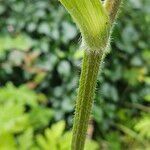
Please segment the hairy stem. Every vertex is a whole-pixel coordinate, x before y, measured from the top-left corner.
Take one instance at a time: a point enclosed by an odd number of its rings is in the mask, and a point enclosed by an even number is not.
[[[75,115],[73,128],[72,149],[73,150],[83,150],[86,136],[87,129],[93,102],[94,97],[94,93],[96,85],[97,78],[100,64],[102,62],[103,58],[106,53],[107,52],[105,47],[110,44],[109,43],[110,31],[116,17],[121,1],[122,0],[105,0],[105,2],[103,6],[101,0],[59,0],[70,14],[74,20],[81,32],[82,38],[82,45],[87,48],[85,52],[84,53],[84,57],[82,67],[81,77],[80,78],[79,89],[77,97]]]
[[[108,13],[111,23],[113,23],[114,22],[118,12],[120,5],[122,1],[123,0],[106,0],[104,4],[104,6]]]
[[[98,53],[95,51],[89,51],[91,52],[85,51],[82,65],[82,69],[79,86],[79,89],[77,97],[75,114],[74,121],[73,131],[72,146],[72,150],[83,150],[86,136],[87,129],[92,107],[94,97],[94,93],[96,85],[97,78],[99,70],[100,63],[101,63],[103,58],[103,54],[102,53]]]

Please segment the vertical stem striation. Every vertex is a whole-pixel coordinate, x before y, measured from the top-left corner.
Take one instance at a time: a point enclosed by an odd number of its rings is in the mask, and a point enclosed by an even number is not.
[[[96,87],[96,83],[99,70],[100,63],[102,62],[103,57],[103,53],[99,53],[95,51],[85,51],[83,60],[82,69],[79,86],[79,89],[77,97],[75,115],[74,120],[73,133],[72,146],[72,150],[83,150],[86,136],[87,129],[92,107],[94,96],[94,92]]]
[[[108,13],[111,23],[113,23],[114,22],[119,9],[120,5],[122,1],[123,0],[106,0],[104,4],[104,6]]]
[[[83,39],[82,44],[89,50],[84,52],[84,57],[82,67],[81,77],[80,78],[79,89],[77,97],[75,114],[73,130],[72,146],[72,150],[83,150],[88,126],[88,122],[89,120],[93,102],[94,97],[94,93],[96,85],[97,78],[99,70],[100,63],[102,62],[103,58],[106,53],[106,50],[102,50],[109,44],[110,31],[112,27],[116,17],[121,1],[122,0],[105,0],[104,6],[103,4],[102,6],[101,0],[60,0],[60,1],[64,6],[66,9],[70,14],[79,28],[81,32],[82,38]]]

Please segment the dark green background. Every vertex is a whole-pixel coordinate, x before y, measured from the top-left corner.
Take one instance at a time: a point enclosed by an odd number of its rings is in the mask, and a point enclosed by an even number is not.
[[[82,51],[79,47],[80,43],[80,34],[68,13],[64,9],[57,0],[0,0],[0,86],[6,93],[6,100],[10,102],[11,96],[8,100],[8,82],[12,82],[17,87],[23,85],[36,92],[34,94],[43,94],[36,108],[40,115],[39,117],[35,111],[31,119],[37,116],[37,126],[33,126],[34,133],[41,133],[47,127],[60,120],[65,120],[67,124],[66,131],[72,127],[72,121],[74,109],[76,93],[80,73],[82,56]],[[98,79],[95,102],[93,107],[92,124],[93,132],[91,133],[94,140],[105,150],[117,150],[128,149],[130,150],[148,148],[148,140],[150,140],[150,131],[148,130],[150,123],[150,110],[149,106],[150,96],[150,12],[150,0],[129,0],[123,2],[119,17],[113,31],[111,42],[111,50],[106,57],[101,71],[101,75]],[[30,107],[25,99],[24,107],[25,107],[24,113],[28,114]],[[44,123],[41,123],[43,116],[46,118]],[[7,107],[2,103],[0,103],[0,107]],[[0,122],[3,122],[3,117],[0,117]],[[47,110],[54,112],[50,115]],[[28,96],[28,91],[23,92]],[[22,97],[20,93],[20,102]],[[15,132],[11,133],[15,136]],[[16,96],[14,90],[14,97]],[[42,116],[44,109],[45,111]],[[19,134],[23,132],[22,130]]]

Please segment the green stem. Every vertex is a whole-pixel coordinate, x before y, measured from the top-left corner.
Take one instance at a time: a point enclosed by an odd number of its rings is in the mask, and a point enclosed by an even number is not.
[[[94,96],[94,92],[96,87],[96,83],[99,70],[100,63],[102,62],[103,57],[103,53],[99,53],[96,51],[85,51],[83,60],[82,69],[79,86],[79,89],[77,97],[75,114],[74,121],[73,131],[72,146],[72,150],[83,150],[84,148],[84,146],[88,124],[92,107]]]
[[[110,20],[111,23],[113,24],[117,15],[119,8],[121,4],[122,0],[105,0],[104,6],[108,13]]]
[[[103,58],[107,51],[103,49],[109,45],[109,40],[111,27],[114,21],[120,5],[121,1],[122,0],[106,0],[104,5],[103,6],[101,0],[60,0],[60,1],[64,6],[70,14],[79,28],[81,32],[82,38],[82,45],[87,48],[87,51],[85,51],[84,56],[81,75],[78,94],[77,97],[75,114],[73,130],[72,146],[72,150],[83,150],[88,126],[88,122],[89,120],[93,102],[94,97],[94,93],[96,85],[97,78],[100,64],[102,62]]]

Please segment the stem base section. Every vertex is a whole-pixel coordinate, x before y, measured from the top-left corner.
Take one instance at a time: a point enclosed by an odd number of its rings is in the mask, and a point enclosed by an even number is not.
[[[72,146],[72,150],[83,150],[85,142],[87,129],[93,103],[95,89],[96,87],[96,83],[99,70],[99,67],[103,59],[103,55],[102,53],[98,53],[95,51],[85,51],[82,65],[82,70],[80,79],[79,84],[78,94],[77,96],[75,113],[73,131]]]

